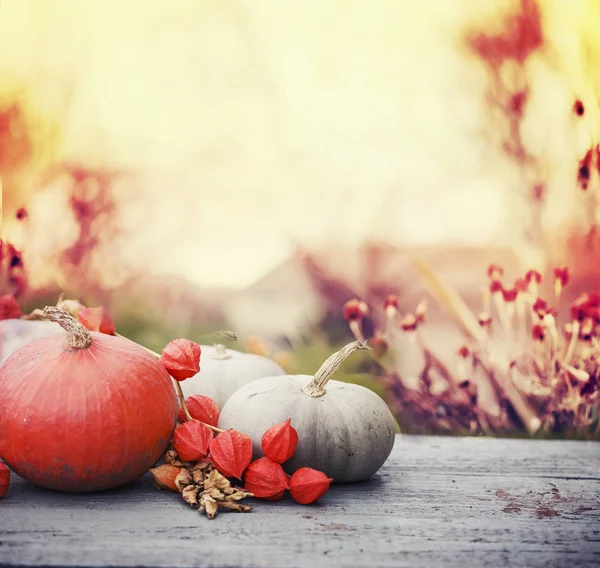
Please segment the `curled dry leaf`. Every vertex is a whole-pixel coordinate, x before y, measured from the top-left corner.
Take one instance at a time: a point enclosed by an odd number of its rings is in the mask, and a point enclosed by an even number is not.
[[[204,424],[196,419],[192,419],[177,427],[174,432],[173,443],[179,457],[186,461],[196,461],[207,457],[209,445],[213,437],[213,432]]]
[[[4,464],[0,461],[0,497],[4,497],[8,490],[10,482],[10,469]]]
[[[186,487],[193,484],[192,476],[189,470],[183,467],[180,472],[175,479],[175,484],[179,492],[180,492]]]
[[[171,462],[150,470],[157,481],[157,488],[165,487],[180,493],[183,500],[190,506],[206,513],[209,518],[214,518],[220,508],[227,510],[239,512],[246,512],[251,510],[250,506],[238,503],[243,499],[254,495],[242,488],[232,486],[229,480],[220,473],[209,460],[201,460],[192,464],[180,461],[180,457],[175,450],[170,450],[165,453],[164,459]],[[186,466],[175,466],[174,463],[186,463]]]
[[[246,489],[252,493],[257,498],[269,500],[279,500],[283,495],[285,490],[289,488],[288,478],[280,464],[271,460],[267,457],[262,457],[250,464],[244,475],[244,484]]]
[[[219,508],[223,508],[239,512],[246,512],[251,510],[250,506],[238,504],[238,501],[247,497],[252,497],[251,493],[247,492],[243,489],[231,486],[229,480],[216,470],[214,468],[205,479],[203,485],[198,486],[201,492],[199,498],[199,507],[201,511],[204,510],[209,518],[214,518]]]
[[[206,514],[209,519],[213,519],[216,515],[218,510],[218,505],[215,499],[208,494],[204,493],[200,497],[200,510],[205,510]]]
[[[292,457],[296,449],[298,438],[298,433],[291,425],[291,417],[288,420],[280,424],[271,427],[263,434],[261,446],[265,456],[278,463],[283,463]]]
[[[192,507],[199,507],[198,498],[198,492],[199,488],[195,485],[189,485],[184,487],[181,493],[183,500],[187,503]]]
[[[169,464],[163,464],[163,465],[150,469],[150,471],[153,476],[155,484],[158,489],[168,489],[174,492],[179,492],[179,488],[176,484],[176,479],[182,471],[182,468]]]
[[[207,461],[200,461],[190,469],[190,471],[194,483],[199,485],[203,485],[205,480],[213,469],[213,465]]]
[[[200,371],[200,363],[201,349],[199,344],[187,339],[178,339],[172,341],[164,348],[159,360],[172,378],[178,381],[182,381],[195,375]]]
[[[212,426],[217,426],[219,418],[219,409],[216,403],[209,397],[202,395],[194,395],[187,398],[185,402],[191,417]],[[181,423],[185,422],[186,419],[183,407],[179,412],[178,418]]]
[[[292,496],[299,504],[308,504],[316,501],[326,494],[333,479],[328,477],[324,473],[307,467],[304,467],[297,470],[290,478],[290,488]]]
[[[178,467],[184,467],[189,465],[189,462],[182,461],[177,454],[176,450],[172,449],[166,452],[164,456],[165,463]]]
[[[210,451],[211,459],[215,467],[226,477],[233,477],[237,479],[241,479],[243,473],[250,463],[252,459],[253,448],[250,437],[235,430],[231,429],[223,432],[213,439],[210,444]]]
[[[212,470],[206,479],[204,483],[204,490],[210,490],[214,489],[221,490],[231,486],[229,480],[225,477],[217,470]]]
[[[103,306],[82,309],[77,312],[77,318],[80,323],[90,331],[95,331],[109,335],[114,334],[116,328],[110,316]]]

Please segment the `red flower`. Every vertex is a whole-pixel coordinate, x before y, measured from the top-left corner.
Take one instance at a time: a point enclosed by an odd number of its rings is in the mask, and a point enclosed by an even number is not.
[[[596,293],[583,293],[571,304],[571,315],[572,319],[582,322],[587,316],[595,320],[600,317],[600,294]]]
[[[487,273],[489,278],[493,280],[498,280],[502,277],[504,273],[504,269],[500,266],[496,264],[491,264],[488,268]]]
[[[515,287],[511,289],[504,289],[502,290],[503,298],[505,302],[513,302],[517,299],[518,291]]]
[[[514,288],[520,292],[524,292],[527,291],[527,283],[524,278],[519,278],[515,280],[514,284]]]
[[[539,341],[543,341],[545,338],[545,334],[544,330],[542,326],[538,324],[532,326],[532,338],[535,340]]]
[[[343,307],[343,316],[346,321],[358,321],[363,319],[368,313],[368,307],[366,303],[357,299],[352,299],[345,303]]]
[[[537,298],[533,305],[532,309],[541,320],[548,312],[549,308],[547,302],[541,298]]]
[[[570,272],[567,266],[559,266],[554,269],[554,275],[556,281],[560,281],[562,288],[568,284],[570,277]]]
[[[398,310],[399,304],[399,300],[397,296],[393,294],[391,294],[387,296],[387,297],[384,304],[384,309],[387,310],[388,308],[392,308],[396,310]]]
[[[458,349],[457,353],[459,356],[460,357],[465,359],[469,357],[470,353],[470,351],[469,349],[465,344]]]
[[[11,295],[4,295],[0,297],[0,320],[9,319],[16,319],[20,318],[22,314],[18,303],[16,299]]]
[[[502,283],[498,280],[492,280],[490,284],[490,293],[494,294],[495,293],[503,293],[504,289]]]
[[[542,274],[537,271],[532,269],[532,270],[527,271],[525,275],[525,280],[528,284],[534,281],[538,284],[540,284],[542,280]]]
[[[590,178],[590,168],[592,160],[593,154],[593,149],[589,149],[585,156],[579,163],[577,180],[579,185],[584,191],[587,190]]]
[[[408,312],[400,323],[401,328],[405,331],[413,331],[417,329],[418,325],[418,321],[416,316]]]

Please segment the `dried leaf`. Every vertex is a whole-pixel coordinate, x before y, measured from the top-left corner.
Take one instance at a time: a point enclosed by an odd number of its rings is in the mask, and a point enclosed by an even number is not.
[[[189,485],[183,489],[181,493],[183,500],[188,503],[192,507],[198,507],[198,497],[197,499],[198,491],[198,487],[194,485]]]
[[[205,490],[209,490],[215,488],[222,490],[230,486],[229,480],[223,476],[220,472],[215,469],[210,472],[210,473],[204,484]]]
[[[190,465],[188,462],[181,460],[177,453],[175,449],[172,449],[167,451],[164,455],[164,459],[166,463],[178,467],[186,467]]]
[[[216,501],[210,496],[206,494],[202,494],[200,500],[200,510],[205,510],[206,514],[209,519],[213,519],[217,513],[218,509],[218,505]]]
[[[193,484],[193,480],[189,470],[183,468],[179,474],[175,479],[175,484],[181,492],[185,487]]]
[[[240,512],[248,512],[252,510],[251,506],[229,501],[226,501],[219,504],[219,506],[233,511]]]
[[[225,494],[218,489],[213,487],[213,488],[204,491],[204,494],[209,496],[218,501],[225,500]]]
[[[247,492],[243,490],[238,490],[233,493],[229,494],[225,499],[226,502],[237,501],[241,500],[248,497],[253,497],[254,495],[253,493]]]

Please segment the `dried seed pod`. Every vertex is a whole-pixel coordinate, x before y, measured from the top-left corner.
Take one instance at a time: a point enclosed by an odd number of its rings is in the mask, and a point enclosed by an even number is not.
[[[290,478],[290,488],[292,496],[299,504],[307,504],[315,502],[327,493],[332,480],[323,473],[311,468],[305,467],[297,470]]]
[[[210,443],[213,438],[213,432],[204,424],[196,419],[191,419],[175,429],[173,440],[174,446],[180,458],[186,461],[196,461],[204,458],[207,456]]]
[[[4,464],[0,461],[0,497],[4,497],[8,490],[10,482],[10,469]]]
[[[109,335],[113,335],[116,329],[116,328],[109,314],[104,307],[101,306],[97,307],[91,307],[79,310],[77,313],[77,318],[80,323],[90,331],[95,331]]]
[[[244,475],[244,487],[257,498],[269,500],[279,500],[283,495],[285,490],[290,488],[288,478],[279,463],[273,461],[267,457],[263,457],[250,464]]]
[[[178,381],[182,381],[195,375],[200,371],[200,365],[201,347],[196,343],[187,339],[178,339],[170,342],[163,350],[159,360],[172,378]]]
[[[176,484],[176,479],[182,471],[182,467],[177,467],[170,464],[165,464],[149,470],[153,476],[155,484],[158,489],[168,489],[174,492],[178,492],[179,488]]]
[[[185,401],[186,405],[191,417],[212,426],[217,426],[219,417],[219,409],[215,402],[209,397],[202,395],[194,395],[189,397]],[[185,422],[186,418],[182,407],[179,412],[178,418],[181,423]]]
[[[215,437],[210,444],[210,454],[212,462],[216,469],[223,475],[227,477],[233,477],[237,479],[241,479],[243,473],[251,462],[253,450],[251,439],[246,435],[232,429],[229,429]]]
[[[263,434],[261,446],[265,456],[278,463],[283,463],[292,457],[296,449],[298,438],[298,434],[291,424],[291,417],[284,422],[271,427]]]

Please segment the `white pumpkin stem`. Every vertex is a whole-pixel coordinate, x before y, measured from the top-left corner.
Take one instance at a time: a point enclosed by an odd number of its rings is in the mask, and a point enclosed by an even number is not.
[[[46,306],[43,310],[43,315],[49,320],[61,326],[67,333],[65,345],[69,350],[79,350],[89,347],[92,343],[92,339],[91,335],[87,329],[68,313],[60,309],[53,306]]]
[[[316,398],[324,395],[326,391],[325,387],[328,382],[344,360],[352,353],[357,350],[366,349],[370,349],[365,342],[360,341],[356,341],[347,345],[340,350],[329,357],[322,365],[317,372],[314,377],[302,390],[306,394]]]
[[[232,355],[228,352],[225,345],[216,343],[218,344],[214,344],[215,354],[210,357],[213,359],[222,360],[231,359]]]

